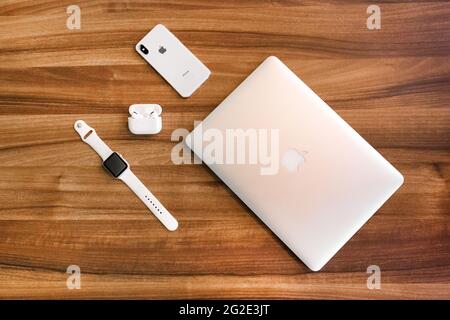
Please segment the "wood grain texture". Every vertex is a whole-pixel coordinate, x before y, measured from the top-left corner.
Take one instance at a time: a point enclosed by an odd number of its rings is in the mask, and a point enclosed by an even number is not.
[[[205,1],[81,0],[82,29],[66,30],[66,8],[72,1],[1,0],[0,9],[0,298],[359,298],[450,299],[450,1],[378,1],[382,11],[382,30],[370,31],[366,28],[366,8],[373,2],[351,0],[305,1]],[[277,55],[366,139],[403,173],[406,183],[319,273],[311,273],[206,167],[199,165],[173,165],[169,154],[175,144],[170,137],[175,128],[193,129],[194,120],[203,120],[267,55]],[[134,51],[134,44],[156,23],[165,23],[212,71],[212,76],[190,99],[181,99]],[[119,150],[132,165],[134,171],[180,221],[180,229],[174,233],[166,232],[124,185],[105,174],[96,155],[73,131],[73,122],[80,118],[86,120],[113,149]],[[144,138],[131,136],[126,127],[127,107],[138,102],[160,103],[164,109],[164,129],[158,136]],[[82,289],[73,291],[66,288],[66,267],[72,264],[80,265],[82,273]],[[381,290],[369,290],[366,285],[368,265],[379,265],[382,272]]]

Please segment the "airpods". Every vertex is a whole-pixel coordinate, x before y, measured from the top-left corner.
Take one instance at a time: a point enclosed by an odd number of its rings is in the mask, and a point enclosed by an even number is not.
[[[144,116],[135,111],[133,111],[130,113],[132,118],[135,119],[140,119],[144,118]]]
[[[129,107],[129,111],[130,117],[128,117],[128,125],[130,132],[137,135],[156,134],[160,132],[162,128],[162,121],[161,117],[162,109],[160,105],[156,104],[134,104]]]

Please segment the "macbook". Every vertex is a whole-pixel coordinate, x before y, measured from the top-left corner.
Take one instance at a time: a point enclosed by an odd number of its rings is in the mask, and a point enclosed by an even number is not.
[[[186,138],[186,143],[237,196],[313,271],[319,271],[391,196],[403,183],[402,175],[284,64],[278,58],[271,56],[262,63],[198,126]]]

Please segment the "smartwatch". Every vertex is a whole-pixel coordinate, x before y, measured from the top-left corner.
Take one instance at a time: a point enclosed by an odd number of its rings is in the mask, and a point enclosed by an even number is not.
[[[101,158],[103,162],[103,167],[114,177],[124,182],[138,197],[159,220],[168,230],[172,231],[176,230],[178,226],[178,222],[170,213],[132,172],[128,163],[120,154],[111,150],[101,139],[93,128],[89,126],[82,120],[77,120],[74,125],[75,130],[80,136],[82,140],[93,148]]]

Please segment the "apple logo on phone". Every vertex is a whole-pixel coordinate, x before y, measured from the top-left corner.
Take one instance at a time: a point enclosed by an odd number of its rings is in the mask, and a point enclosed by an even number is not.
[[[158,51],[160,52],[158,53],[164,54],[167,50],[164,46],[160,46]]]
[[[301,151],[301,152],[295,149],[288,149],[284,154],[282,160],[282,165],[290,172],[298,171],[299,167],[306,162],[305,155],[309,152],[305,151]]]

